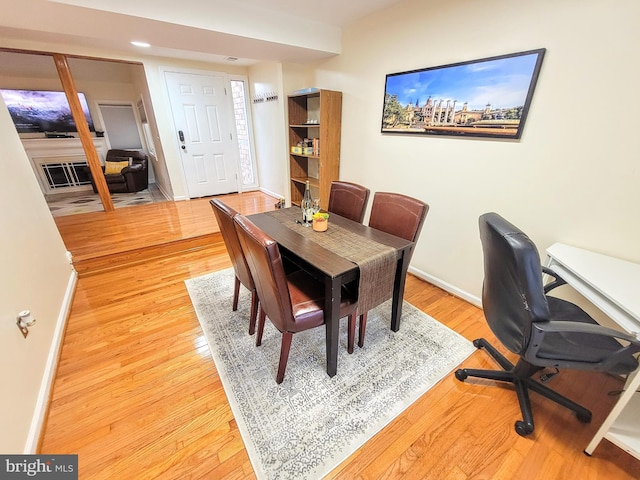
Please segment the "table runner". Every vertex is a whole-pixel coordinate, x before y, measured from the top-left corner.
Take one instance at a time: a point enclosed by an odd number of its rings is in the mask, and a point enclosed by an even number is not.
[[[301,219],[300,209],[294,207],[267,212],[265,212],[287,227],[330,251],[358,265],[360,272],[358,299],[358,314],[363,314],[392,297],[397,262],[396,257],[396,250],[392,247],[368,239],[332,223],[329,217],[329,229],[325,232],[318,232],[295,222]]]

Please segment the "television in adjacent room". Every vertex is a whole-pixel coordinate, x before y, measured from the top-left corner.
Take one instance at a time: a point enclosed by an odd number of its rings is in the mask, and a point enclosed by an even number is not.
[[[7,107],[18,133],[36,133],[40,132],[63,133],[78,132],[65,94],[61,91],[25,90],[0,89],[1,94]],[[79,99],[90,131],[95,131],[89,108],[84,93],[79,93]]]

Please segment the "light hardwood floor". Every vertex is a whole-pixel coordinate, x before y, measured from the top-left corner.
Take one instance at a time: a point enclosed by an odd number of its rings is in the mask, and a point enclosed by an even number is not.
[[[191,201],[143,206],[55,219],[66,246],[73,254],[80,276],[66,331],[40,451],[44,453],[78,453],[80,479],[249,479],[255,476],[184,284],[184,280],[231,266],[207,198]],[[620,389],[620,381],[608,375],[564,370],[549,385],[593,410],[593,423],[584,426],[570,413],[533,394],[532,399],[536,429],[528,439],[517,436],[512,426],[520,414],[514,390],[486,382],[458,382],[451,373],[326,477],[344,479],[640,479],[640,462],[604,440],[590,458],[582,451],[616,399],[607,393]],[[471,340],[480,336],[493,340],[481,310],[409,274],[405,299]],[[244,214],[273,209],[274,199],[258,193],[223,196],[223,200]],[[478,368],[496,368],[483,351],[476,352],[463,365]]]

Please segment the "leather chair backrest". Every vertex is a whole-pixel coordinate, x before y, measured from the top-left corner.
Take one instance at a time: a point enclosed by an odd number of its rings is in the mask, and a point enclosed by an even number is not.
[[[142,163],[146,168],[148,161],[148,157],[146,153],[142,151],[136,150],[110,149],[107,153],[105,161],[111,161],[115,162],[124,161],[128,161],[131,157],[131,163]]]
[[[483,309],[487,321],[491,329],[505,347],[514,353],[521,354],[527,349],[530,338],[532,322],[549,320],[550,314],[542,282],[542,269],[537,248],[527,235],[496,213],[486,213],[479,218],[479,227],[484,259],[484,276],[482,297]]]
[[[233,266],[237,278],[247,289],[254,290],[254,283],[240,243],[233,218],[239,213],[218,199],[211,199],[210,203],[214,212],[222,236]]]
[[[287,331],[293,331],[294,320],[287,279],[277,243],[247,218],[239,214],[234,217],[238,235],[254,281],[261,308],[266,314],[274,325],[282,332]]]
[[[429,207],[426,203],[414,198],[400,194],[383,192],[376,192],[374,197],[368,226],[416,243],[425,220]]]
[[[367,202],[371,191],[365,187],[354,183],[339,181],[332,181],[331,186],[327,211],[333,213],[360,223],[362,223],[366,209]]]

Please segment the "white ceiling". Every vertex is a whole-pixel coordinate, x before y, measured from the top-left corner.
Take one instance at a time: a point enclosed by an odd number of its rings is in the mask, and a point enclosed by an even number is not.
[[[373,12],[387,8],[404,0],[180,0],[41,0],[0,0],[3,14],[0,18],[0,39],[6,42],[27,40],[46,43],[52,51],[60,51],[66,44],[121,53],[127,55],[147,55],[219,62],[231,57],[238,57],[237,65],[247,65],[260,61],[305,63],[340,54],[342,27]],[[140,50],[130,45],[131,40],[146,41],[153,46],[149,49]]]

